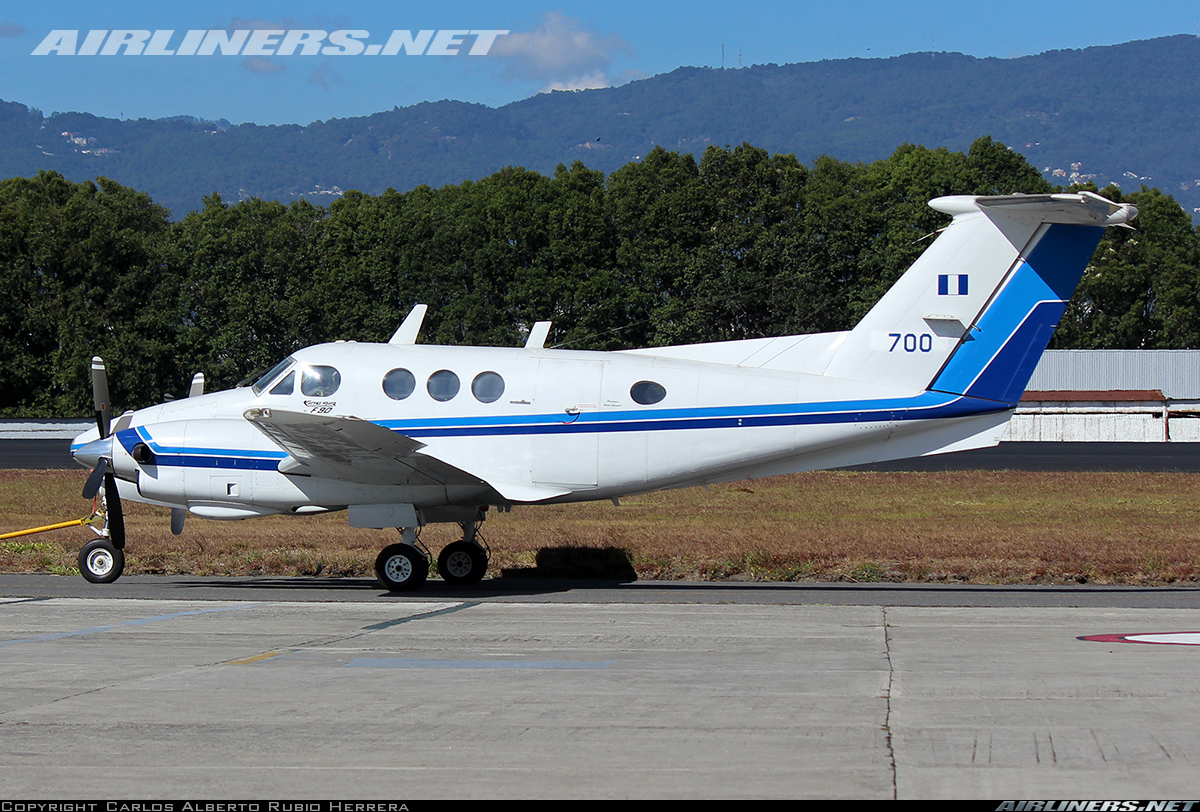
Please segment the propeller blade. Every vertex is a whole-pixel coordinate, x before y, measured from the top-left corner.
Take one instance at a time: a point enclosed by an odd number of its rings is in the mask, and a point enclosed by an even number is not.
[[[186,509],[182,508],[172,508],[171,513],[171,530],[172,534],[178,536],[183,532],[184,524],[187,513]]]
[[[105,366],[103,360],[98,356],[93,356],[91,366],[94,407],[101,440],[109,435],[110,419],[111,414],[108,385]]]
[[[117,488],[115,477],[110,473],[106,473],[104,477],[105,487],[105,502],[107,525],[110,540],[117,549],[123,549],[125,545],[125,531],[120,498]]]
[[[104,481],[108,466],[105,458],[101,457],[98,461],[96,466],[91,472],[85,483],[82,494],[83,498],[88,499],[94,498],[99,489],[100,485]]]

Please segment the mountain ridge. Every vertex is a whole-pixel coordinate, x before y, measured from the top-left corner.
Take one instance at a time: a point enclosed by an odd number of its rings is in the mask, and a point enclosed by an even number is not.
[[[496,107],[451,100],[426,102],[364,116],[285,125],[233,125],[181,115],[162,119],[115,120],[76,112],[43,114],[16,102],[0,102],[0,177],[29,176],[51,168],[76,181],[103,175],[145,191],[180,217],[214,191],[229,201],[253,197],[328,203],[352,188],[375,195],[390,187],[403,191],[421,185],[441,186],[481,178],[509,165],[546,173],[577,160],[607,173],[648,153],[655,146],[699,155],[707,146],[747,143],[808,162],[826,153],[840,160],[871,161],[887,156],[902,142],[963,151],[980,135],[989,135],[1025,156],[1053,182],[1115,183],[1132,192],[1145,183],[1174,195],[1189,212],[1200,210],[1200,139],[1200,39],[1191,35],[1176,36],[1003,59],[942,52],[723,69],[686,67],[616,87],[545,93]]]

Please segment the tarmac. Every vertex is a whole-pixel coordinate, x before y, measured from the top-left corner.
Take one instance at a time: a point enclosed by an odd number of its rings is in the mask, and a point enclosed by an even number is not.
[[[1194,799],[1200,792],[1199,589],[772,584],[689,584],[486,581],[474,592],[437,585],[411,596],[388,595],[366,580],[127,578],[105,588],[54,576],[0,575],[0,794],[8,798],[411,799],[567,798]]]
[[[490,579],[468,590],[432,581],[412,595],[387,594],[373,580],[350,578],[221,578],[128,576],[107,587],[50,575],[0,573],[0,799],[139,798],[342,800],[626,798],[1151,799],[1194,800],[1200,793],[1200,687],[1200,585],[1162,588],[892,584],[611,582]],[[1189,444],[1022,444],[916,461],[931,470],[976,469],[1200,471]],[[8,467],[68,467],[64,444],[39,440],[0,442]]]

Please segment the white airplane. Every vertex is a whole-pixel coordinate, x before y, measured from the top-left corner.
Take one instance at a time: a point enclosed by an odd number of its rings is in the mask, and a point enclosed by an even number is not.
[[[340,342],[307,347],[287,358],[249,387],[202,395],[202,379],[193,382],[191,397],[122,414],[111,428],[103,361],[92,359],[97,428],[77,437],[71,448],[76,461],[93,468],[83,496],[99,496],[104,523],[78,556],[81,574],[92,583],[114,582],[124,567],[122,499],[170,507],[172,532],[181,533],[186,514],[229,521],[272,514],[304,515],[347,509],[351,527],[399,528],[402,541],[382,550],[375,571],[388,590],[413,590],[426,580],[430,559],[417,537],[427,523],[458,522],[465,534],[440,552],[436,568],[447,583],[474,583],[485,575],[489,555],[475,534],[489,507],[601,500],[651,491],[993,446],[1005,427],[1106,226],[1128,226],[1138,210],[1083,192],[1067,194],[939,197],[929,204],[953,221],[851,331],[610,352],[546,349],[549,322],[536,323],[524,348],[416,345],[426,306],[417,305],[387,344]]]

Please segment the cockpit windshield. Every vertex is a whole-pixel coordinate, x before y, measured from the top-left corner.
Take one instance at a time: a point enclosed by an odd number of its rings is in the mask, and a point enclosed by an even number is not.
[[[294,363],[294,358],[288,357],[282,361],[264,375],[255,383],[251,387],[255,395],[260,395],[266,386]]]

